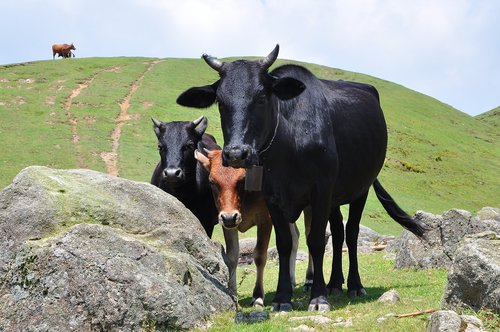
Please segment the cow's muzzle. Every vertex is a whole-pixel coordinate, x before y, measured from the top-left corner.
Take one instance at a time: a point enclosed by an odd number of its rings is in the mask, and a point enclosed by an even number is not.
[[[222,156],[223,166],[230,166],[236,168],[247,168],[253,165],[254,155],[253,150],[250,146],[246,145],[240,146],[228,146],[224,147]]]
[[[232,212],[228,213],[222,212],[219,215],[219,222],[224,228],[229,229],[233,229],[235,228],[242,222],[241,215],[239,212]]]
[[[167,167],[169,168],[164,169],[164,177],[165,181],[173,183],[177,183],[183,181],[184,179],[184,173],[181,168],[173,167]]]

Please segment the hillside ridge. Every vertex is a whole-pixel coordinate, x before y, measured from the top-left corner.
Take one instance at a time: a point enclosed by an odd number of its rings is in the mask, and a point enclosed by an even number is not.
[[[209,120],[208,132],[214,134],[219,143],[223,143],[218,112],[215,107],[202,110],[183,108],[175,103],[177,96],[188,88],[212,83],[218,79],[217,74],[200,59],[147,58],[118,57],[114,58],[89,58],[41,61],[0,67],[0,138],[6,148],[0,157],[0,188],[7,186],[22,168],[32,165],[40,165],[58,168],[88,168],[117,175],[130,179],[148,182],[158,159],[155,136],[151,126],[151,116],[163,121],[193,120],[204,114]],[[388,126],[389,140],[386,162],[379,176],[380,180],[401,206],[410,213],[421,210],[437,213],[456,207],[474,212],[487,205],[497,205],[500,194],[497,175],[500,171],[500,138],[495,127],[480,117],[471,117],[433,98],[391,82],[366,75],[309,63],[277,59],[275,66],[289,63],[302,64],[320,78],[349,80],[371,84],[378,89]],[[370,195],[365,212],[365,223],[380,232],[393,233],[400,231],[388,218],[379,203]]]

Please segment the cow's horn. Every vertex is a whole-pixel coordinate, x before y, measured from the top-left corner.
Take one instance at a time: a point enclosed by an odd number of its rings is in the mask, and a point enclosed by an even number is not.
[[[202,57],[209,66],[218,72],[222,69],[223,63],[216,58],[208,55],[207,54],[203,54]]]
[[[192,127],[197,135],[202,136],[204,133],[208,125],[208,119],[204,116],[200,116],[200,117],[193,121],[192,122]]]
[[[206,117],[202,115],[203,116],[201,116],[198,118],[192,121],[192,126],[195,127]]]
[[[159,127],[161,126],[161,122],[157,120],[153,117],[151,117],[152,122],[154,123],[155,127]]]
[[[279,50],[279,44],[277,44],[271,53],[266,57],[260,60],[261,64],[263,65],[265,69],[268,69],[276,60],[278,56]]]

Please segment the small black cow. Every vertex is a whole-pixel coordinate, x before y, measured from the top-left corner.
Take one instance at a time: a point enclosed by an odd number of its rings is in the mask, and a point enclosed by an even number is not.
[[[202,116],[192,122],[186,121],[162,122],[152,118],[156,135],[158,139],[158,148],[161,158],[155,169],[151,179],[151,183],[179,199],[200,221],[208,236],[212,236],[213,230],[218,221],[218,211],[214,203],[208,180],[208,172],[197,161],[194,156],[194,152],[200,142],[211,149],[220,149],[213,136],[205,133],[208,122],[206,117]]]
[[[360,220],[369,189],[373,183],[376,192],[384,207],[394,219],[417,235],[423,235],[423,226],[403,212],[384,190],[376,179],[384,161],[387,143],[387,128],[375,89],[371,86],[347,82],[320,80],[304,67],[293,65],[284,65],[268,73],[269,68],[277,58],[279,50],[278,46],[265,58],[257,61],[241,60],[225,63],[204,54],[204,61],[219,73],[220,79],[211,85],[189,89],[180,95],[177,100],[180,105],[202,108],[218,103],[224,140],[223,164],[235,167],[253,167],[260,164],[263,168],[263,191],[275,230],[279,261],[279,273],[277,290],[273,302],[273,310],[291,310],[292,285],[290,281],[289,260],[292,244],[289,223],[295,222],[303,209],[310,209],[310,231],[307,238],[308,249],[313,259],[314,273],[309,310],[325,311],[330,309],[327,299],[327,290],[322,269],[325,244],[325,230],[328,219],[333,219],[334,237],[339,233],[340,205],[350,204],[349,219],[347,225],[347,241],[352,265],[348,277],[348,290],[362,293],[363,287],[357,274],[356,247]]]

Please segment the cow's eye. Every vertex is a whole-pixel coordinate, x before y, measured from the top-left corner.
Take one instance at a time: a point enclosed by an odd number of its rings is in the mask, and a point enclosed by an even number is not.
[[[262,94],[258,96],[256,102],[260,105],[264,105],[266,103],[267,99],[265,94]]]
[[[194,142],[191,141],[187,143],[182,147],[183,151],[192,150],[196,149],[195,148],[195,146]]]

